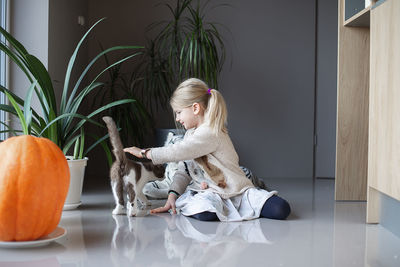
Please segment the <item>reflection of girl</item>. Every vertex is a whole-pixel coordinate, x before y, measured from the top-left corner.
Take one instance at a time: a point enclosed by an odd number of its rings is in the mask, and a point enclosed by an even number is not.
[[[154,213],[165,212],[172,208],[172,213],[176,213],[176,207],[180,209],[183,215],[190,216],[200,220],[211,221],[209,220],[234,221],[248,220],[260,217],[275,219],[286,219],[290,212],[290,206],[285,200],[277,196],[277,191],[269,192],[265,190],[256,189],[250,180],[246,178],[239,166],[239,159],[226,129],[227,111],[224,99],[217,90],[209,89],[205,83],[197,79],[189,79],[180,84],[173,94],[170,103],[176,115],[176,121],[182,124],[187,130],[183,140],[179,143],[168,146],[142,150],[136,147],[125,148],[125,152],[129,152],[138,157],[144,157],[152,160],[154,164],[160,164],[168,162],[179,162],[179,169],[175,174],[165,206],[151,211]],[[198,177],[189,172],[187,165],[194,162],[203,170],[206,181],[200,189],[186,188],[192,179],[201,184],[202,180],[196,181]]]
[[[180,266],[239,266],[238,262],[248,262],[249,255],[245,251],[252,251],[253,244],[257,244],[257,247],[263,246],[263,251],[267,251],[273,249],[273,245],[264,235],[261,229],[259,220],[245,221],[247,222],[221,223],[217,222],[207,223],[189,219],[184,216],[169,216],[165,218],[168,224],[173,227],[167,227],[164,233],[166,253],[169,259],[180,259]]]

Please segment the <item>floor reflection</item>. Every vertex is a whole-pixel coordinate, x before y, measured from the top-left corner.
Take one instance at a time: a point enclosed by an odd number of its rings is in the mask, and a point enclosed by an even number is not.
[[[48,258],[34,260],[22,261],[4,261],[0,262],[0,267],[20,267],[24,266],[37,267],[56,267],[61,266],[59,262],[56,257],[52,257]]]
[[[365,202],[334,202],[334,183],[330,180],[317,180],[314,187],[309,180],[284,182],[276,180],[272,187],[280,189],[280,194],[292,204],[293,215],[284,221],[261,219],[244,222],[229,223],[215,222],[203,222],[180,215],[161,214],[150,215],[148,210],[138,213],[136,217],[116,216],[111,215],[114,203],[112,192],[107,191],[83,196],[83,204],[78,210],[64,212],[60,224],[69,231],[65,237],[44,247],[25,249],[0,249],[0,266],[61,266],[65,267],[78,266],[114,267],[129,266],[170,267],[183,266],[216,266],[220,267],[249,266],[343,267],[347,266],[374,267],[382,266],[389,267],[400,267],[400,239],[380,225],[365,225]],[[154,203],[156,207],[164,203]]]
[[[159,214],[153,216],[163,218],[163,220],[149,220],[153,215],[142,217],[112,216],[115,222],[115,226],[111,244],[111,259],[114,266],[119,266],[128,265],[129,263],[150,262],[164,259],[171,263],[176,261],[182,266],[197,266],[201,265],[212,266],[221,266],[222,261],[226,267],[230,263],[235,267],[243,252],[252,244],[256,244],[269,246],[274,244],[274,240],[270,240],[263,231],[260,224],[260,220],[254,220],[242,222],[229,223],[221,222],[203,222],[181,215]],[[286,235],[281,233],[275,234],[273,233],[269,235],[273,237],[279,236],[283,237]],[[164,225],[155,226],[153,222],[164,223]],[[150,255],[159,255],[153,259],[147,258]],[[159,230],[164,228],[164,232]]]
[[[60,224],[63,227],[67,230],[67,236],[63,242],[63,245],[67,248],[64,252],[57,256],[61,264],[71,266],[82,266],[87,258],[87,253],[83,236],[82,211],[78,210],[72,210],[70,211],[64,211],[62,215],[62,220]]]
[[[67,248],[57,242],[53,242],[46,246],[30,248],[12,248],[0,249],[0,267],[26,266],[41,267],[45,267],[62,266],[58,256],[66,252]]]
[[[154,224],[149,224],[148,219],[142,215],[138,217],[130,217],[118,215],[112,215],[115,222],[115,226],[111,242],[111,249],[110,254],[111,260],[114,266],[126,266],[132,263],[138,264],[138,262],[150,262],[154,259],[148,257],[150,255],[155,255],[159,253],[157,248],[163,238],[163,234],[160,228],[164,228],[166,225]]]
[[[273,244],[264,235],[261,229],[259,220],[255,220],[244,222],[229,223],[221,222],[203,222],[183,216],[169,216],[167,215],[163,218],[167,221],[168,225],[164,232],[164,245],[169,259],[178,259],[181,266],[221,266],[222,263],[225,266],[236,266],[238,260],[251,243],[267,244]]]

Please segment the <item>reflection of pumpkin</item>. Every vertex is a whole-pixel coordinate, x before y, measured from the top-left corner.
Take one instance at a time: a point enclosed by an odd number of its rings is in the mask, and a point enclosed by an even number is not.
[[[0,240],[5,241],[12,241],[35,240],[52,232],[57,226],[60,220],[63,207],[67,195],[69,184],[69,170],[66,158],[58,146],[48,139],[26,135],[10,138],[0,144]]]

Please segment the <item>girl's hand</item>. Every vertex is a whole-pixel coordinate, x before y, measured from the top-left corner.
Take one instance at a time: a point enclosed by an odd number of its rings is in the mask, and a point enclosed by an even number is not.
[[[207,182],[202,182],[200,186],[202,190],[204,190],[208,188],[208,186]]]
[[[175,204],[177,197],[175,194],[171,193],[170,193],[167,200],[166,205],[165,203],[164,207],[160,207],[152,210],[149,212],[153,214],[156,213],[168,212],[171,208],[172,211],[172,214],[176,214],[176,209]]]
[[[126,152],[127,152],[133,155],[138,158],[142,158],[141,151],[141,149],[137,147],[133,147],[135,146],[126,148],[123,149],[125,153]]]

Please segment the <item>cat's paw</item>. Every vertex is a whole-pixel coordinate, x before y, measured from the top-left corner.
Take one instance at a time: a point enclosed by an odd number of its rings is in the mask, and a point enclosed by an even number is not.
[[[121,215],[126,214],[126,210],[123,205],[118,204],[112,212],[113,215]]]
[[[136,216],[136,210],[134,206],[133,205],[131,206],[132,205],[128,206],[128,209],[127,216],[130,217]]]

